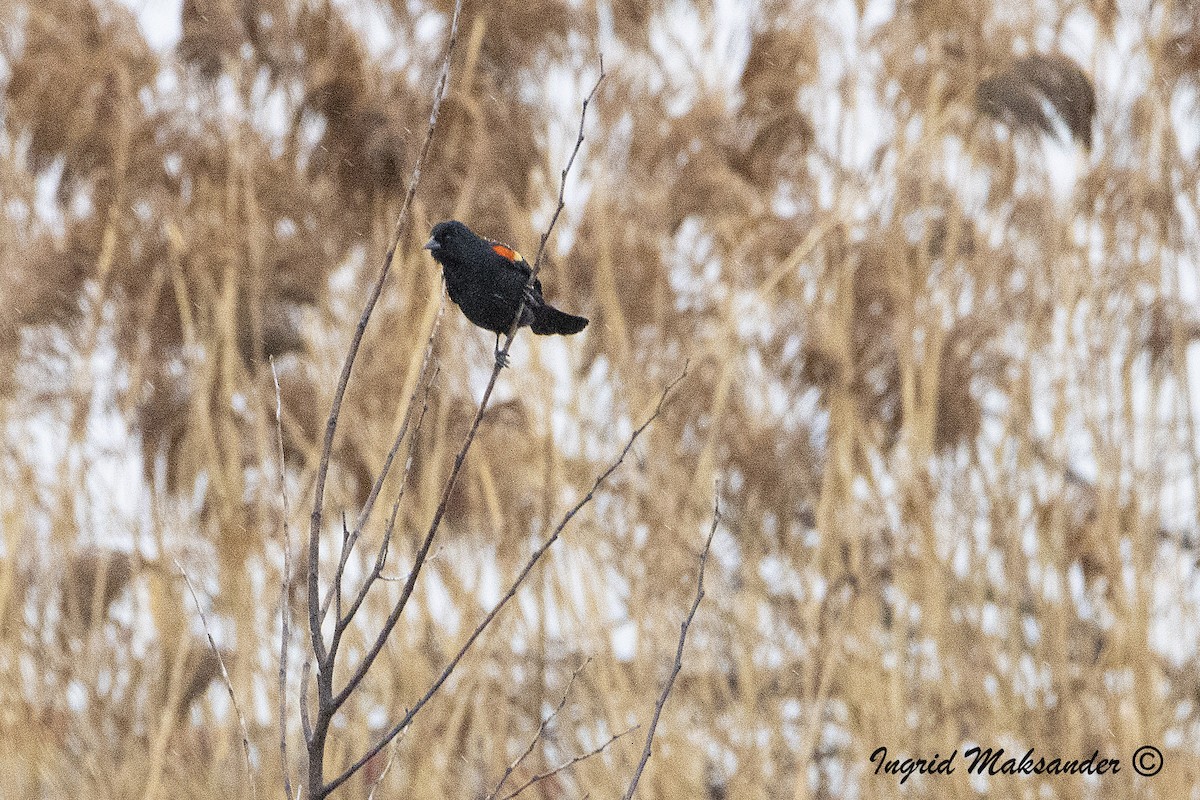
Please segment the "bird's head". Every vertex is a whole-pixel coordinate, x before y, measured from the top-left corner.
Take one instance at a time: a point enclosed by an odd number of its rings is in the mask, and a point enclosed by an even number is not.
[[[448,220],[436,224],[432,229],[430,238],[423,247],[436,255],[438,251],[447,247],[456,241],[468,239],[473,235],[466,225],[456,220]]]

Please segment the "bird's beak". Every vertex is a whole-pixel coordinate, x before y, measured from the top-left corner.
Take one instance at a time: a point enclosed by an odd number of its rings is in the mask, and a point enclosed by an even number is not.
[[[435,251],[441,248],[441,246],[435,239],[431,238],[428,242],[426,242],[422,249],[426,249],[431,251]]]

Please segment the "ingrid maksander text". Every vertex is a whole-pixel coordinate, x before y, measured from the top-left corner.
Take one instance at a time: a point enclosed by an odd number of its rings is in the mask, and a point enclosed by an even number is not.
[[[1114,774],[1120,772],[1120,759],[1102,758],[1097,750],[1085,758],[1044,757],[1031,748],[1021,755],[1009,754],[1002,748],[972,746],[963,750],[961,760],[957,749],[945,757],[935,753],[932,758],[889,758],[887,748],[882,746],[871,752],[870,760],[875,766],[874,773],[898,776],[900,784],[904,784],[913,774],[932,775],[951,775],[961,764],[969,775],[1011,775],[1015,776],[1038,775],[1101,775]]]

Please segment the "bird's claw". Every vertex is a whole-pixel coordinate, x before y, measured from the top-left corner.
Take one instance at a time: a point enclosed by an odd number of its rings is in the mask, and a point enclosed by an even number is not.
[[[498,368],[509,367],[509,360],[508,355],[498,348],[495,351],[495,362]]]

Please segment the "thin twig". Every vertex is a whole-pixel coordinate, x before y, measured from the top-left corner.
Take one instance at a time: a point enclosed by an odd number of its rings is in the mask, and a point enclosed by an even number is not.
[[[307,659],[302,667],[300,697],[300,712],[302,727],[302,731],[306,745],[311,745],[313,738],[313,733],[308,708],[309,687],[312,662]]]
[[[375,567],[370,580],[379,579],[386,564],[387,556],[394,530],[399,507],[404,497],[412,467],[417,453],[419,441],[418,437],[423,425],[425,415],[429,409],[432,390],[439,371],[436,367],[431,374],[425,392],[423,403],[407,451],[404,470],[382,539],[377,553]],[[367,585],[361,595],[365,597]],[[348,614],[346,622],[350,621]]]
[[[429,369],[433,361],[433,354],[445,307],[445,292],[439,294],[438,310],[435,314],[427,340],[424,353],[416,382],[407,402],[404,421],[376,482],[355,524],[355,534],[360,534],[366,525],[384,481],[387,477],[399,444],[403,439],[411,418],[412,408],[422,387],[427,381],[431,382],[436,374],[437,368],[434,364],[434,374],[429,374]]]
[[[190,578],[178,560],[173,557],[173,562],[187,584],[196,606],[210,647],[217,659],[223,681],[228,693],[237,717],[241,733],[245,763],[250,784],[252,799],[257,797],[255,774],[251,766],[250,747],[246,723],[235,695],[231,680],[227,671],[224,659],[210,631],[206,616],[200,602],[195,588]]]
[[[364,580],[353,601],[343,617],[339,611],[335,626],[335,631],[331,640],[330,653],[336,653],[342,636],[359,610],[374,582],[382,577],[394,529],[399,506],[403,498],[418,442],[417,437],[422,427],[424,418],[430,404],[430,396],[437,370],[435,369],[426,385],[425,397],[409,444],[405,468],[399,489],[383,534],[373,567]]]
[[[476,627],[427,691],[388,732],[359,759],[338,777],[329,783],[327,789],[332,790],[348,779],[397,735],[409,725],[414,717],[437,692],[485,629],[489,626],[510,599],[514,596],[530,573],[546,552],[557,540],[567,525],[580,510],[592,500],[599,488],[623,462],[639,437],[660,414],[671,391],[687,374],[687,363],[682,372],[663,391],[652,413],[631,435],[617,459],[602,473],[598,476],[589,491],[562,518],[549,538],[535,549],[506,592]],[[409,583],[414,573],[410,572]]]
[[[402,734],[395,739],[390,749],[388,758],[384,768],[372,784],[369,791],[367,800],[374,800],[375,794],[393,765],[401,743],[405,736]]]
[[[408,399],[403,421],[361,511],[348,541],[344,543],[332,585],[327,590],[321,606],[321,620],[325,619],[331,601],[335,595],[335,587],[341,587],[344,571],[350,555],[366,525],[401,444],[409,432],[412,411],[417,396],[423,385],[428,386],[434,375],[427,375],[432,359],[432,355],[444,308],[443,294],[428,338],[417,381]],[[365,595],[373,581],[369,579],[359,591],[359,595]],[[331,659],[336,652],[336,644],[330,644]],[[407,470],[403,478],[407,479]]]
[[[587,97],[583,100],[577,138],[567,163],[560,175],[560,187],[557,204],[550,221],[541,238],[532,269],[513,320],[506,335],[505,344],[498,357],[493,376],[498,375],[501,366],[506,362],[508,353],[519,326],[526,304],[525,299],[532,290],[541,267],[548,241],[565,206],[565,186],[567,178],[585,138],[584,132],[587,110],[606,74],[604,70],[603,55],[599,56],[599,75]]]
[[[602,752],[619,739],[639,728],[641,726],[635,725],[622,732],[612,736],[600,746],[584,754],[575,757],[563,764],[546,772],[535,775],[513,792],[505,796],[502,800],[512,800],[536,783],[549,778],[565,770]]]
[[[414,557],[414,562],[400,596],[372,645],[343,689],[332,698],[332,708],[335,712],[359,685],[384,647],[406,606],[445,513],[467,454],[474,440],[498,378],[504,359],[498,358],[467,435],[456,456],[428,530]],[[579,132],[574,150],[562,175],[558,206],[545,233],[527,287],[531,287],[539,269],[545,245],[561,212],[566,178],[582,142],[587,107],[604,77],[602,59],[601,73],[595,85],[583,103]],[[506,355],[524,306],[522,298],[515,316],[502,355]]]
[[[719,499],[715,499],[712,525],[699,559],[699,566],[696,595],[690,610],[682,625],[672,670],[668,677],[655,707],[640,760],[622,800],[631,800],[634,794],[643,771],[651,755],[654,736],[661,713],[670,693],[676,678],[682,668],[682,658],[688,631],[705,593],[703,587],[704,571],[712,541],[720,521]]]
[[[354,333],[335,389],[327,422],[315,483],[313,508],[310,519],[307,593],[310,639],[317,667],[317,716],[308,741],[309,768],[308,773],[309,796],[316,800],[322,800],[329,793],[324,785],[324,755],[326,739],[336,707],[332,702],[334,664],[328,654],[321,629],[322,622],[319,583],[320,547],[324,494],[338,419],[353,367],[369,321],[390,271],[397,247],[408,230],[413,202],[433,138],[449,79],[451,62],[458,36],[458,26],[462,9],[462,0],[456,0],[451,19],[447,45],[434,95],[426,134],[414,166],[391,240],[377,278],[370,290]]]
[[[574,670],[558,704],[548,717],[541,721],[535,734],[522,754],[508,766],[504,774],[491,793],[487,796],[486,800],[495,800],[504,785],[515,769],[517,769],[532,752],[542,737],[547,726],[552,723],[564,706],[575,681],[582,670],[587,666],[591,659],[588,658]]]
[[[369,293],[359,321],[352,338],[334,394],[328,419],[317,474],[309,536],[309,573],[308,577],[310,629],[314,652],[319,663],[324,663],[326,655],[320,627],[318,578],[320,531],[323,509],[324,491],[340,409],[366,328],[390,271],[398,245],[407,230],[413,202],[432,141],[448,82],[451,62],[457,39],[463,0],[456,0],[451,20],[449,38],[434,96],[426,134],[414,166],[391,240],[378,276]]]
[[[283,511],[283,550],[284,562],[280,583],[281,644],[278,675],[279,681],[279,711],[281,767],[287,800],[294,800],[287,751],[287,678],[290,631],[290,612],[289,591],[292,569],[289,523],[289,510],[285,474],[285,455],[282,433],[281,410],[281,392],[274,358],[270,355],[269,360],[274,386],[276,404],[275,408],[276,438],[279,463],[279,480]]]
[[[340,620],[342,612],[342,583],[340,571],[341,565],[345,563],[345,558],[339,560],[339,570],[330,586],[335,602],[335,617]],[[341,551],[344,557],[348,557],[351,548],[348,544],[351,537],[347,524],[344,510],[341,514],[342,536],[342,546]],[[337,652],[331,643],[329,650],[328,663],[332,664]]]

